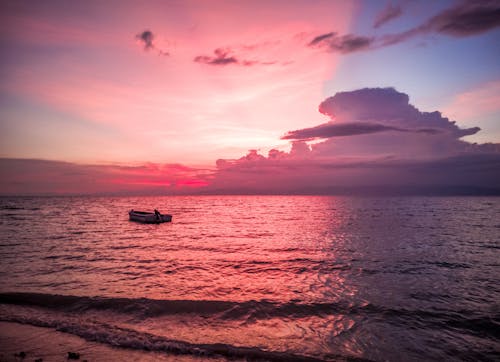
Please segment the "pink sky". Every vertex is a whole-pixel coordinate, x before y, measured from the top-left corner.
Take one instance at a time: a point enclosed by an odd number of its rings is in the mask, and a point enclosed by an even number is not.
[[[35,47],[40,44],[55,49],[35,63],[29,62],[16,67],[0,87],[16,96],[26,98],[70,117],[83,120],[92,129],[93,125],[108,127],[115,133],[112,138],[78,134],[78,139],[85,139],[87,152],[69,147],[66,134],[55,129],[43,132],[52,133],[51,150],[38,148],[32,143],[24,144],[21,156],[55,159],[78,162],[178,162],[197,164],[212,163],[218,157],[236,157],[250,148],[267,149],[288,144],[278,139],[284,129],[317,123],[321,118],[313,106],[322,99],[322,81],[335,70],[336,58],[312,52],[302,45],[309,35],[329,29],[333,22],[341,32],[347,31],[355,6],[350,3],[332,5],[327,2],[318,2],[312,6],[304,6],[305,2],[189,2],[150,2],[142,7],[125,2],[116,8],[105,7],[103,15],[94,19],[81,18],[75,11],[69,16],[51,12],[4,14],[3,19],[9,26],[9,38],[22,45]],[[197,55],[212,55],[216,48],[228,48],[239,57],[251,61],[275,63],[249,66],[216,67],[192,62]],[[144,51],[136,35],[148,29],[154,33],[154,45],[169,52],[171,56],[160,56],[156,50]],[[98,2],[89,7],[93,14],[102,11]],[[18,156],[11,150],[3,151],[4,156]]]
[[[304,189],[312,179],[312,190],[351,185],[371,186],[359,180],[371,179],[379,185],[422,183],[414,178],[415,163],[430,162],[419,169],[468,154],[497,154],[500,132],[498,118],[500,114],[500,72],[490,53],[500,23],[492,19],[477,25],[475,15],[494,11],[485,5],[441,2],[434,4],[402,2],[390,7],[365,1],[154,1],[143,3],[125,1],[60,3],[56,1],[39,2],[3,2],[0,11],[2,55],[0,168],[4,174],[3,193],[30,193],[175,192],[194,189],[219,190],[253,189],[262,192],[291,192]],[[464,183],[491,187],[490,177],[481,169],[481,176],[464,177]],[[334,102],[332,114],[317,107],[334,94],[346,94],[345,99]],[[354,90],[370,87],[375,103]],[[457,25],[457,15],[474,25],[464,30]],[[434,179],[435,184],[446,185],[446,174]],[[314,132],[322,134],[305,139],[293,137]],[[441,51],[451,55],[444,67]],[[469,77],[462,77],[464,66],[471,70]],[[475,147],[472,142],[494,144]],[[450,175],[466,171],[457,167]],[[444,117],[430,114],[440,110]]]

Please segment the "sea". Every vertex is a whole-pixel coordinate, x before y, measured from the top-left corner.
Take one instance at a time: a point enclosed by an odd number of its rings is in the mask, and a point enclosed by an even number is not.
[[[130,351],[178,356],[196,361],[500,361],[500,197],[228,196],[107,197],[0,197],[0,321],[42,327]],[[173,215],[172,222],[149,225],[128,221],[129,209],[154,210]]]

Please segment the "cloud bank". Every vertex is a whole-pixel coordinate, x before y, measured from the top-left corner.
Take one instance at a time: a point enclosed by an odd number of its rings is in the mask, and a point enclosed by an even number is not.
[[[0,159],[0,189],[3,194],[17,195],[28,194],[277,194],[435,194],[439,195],[462,194],[500,194],[500,144],[475,144],[464,141],[462,137],[479,131],[478,127],[462,128],[438,112],[424,112],[412,105],[408,95],[391,88],[366,88],[348,92],[341,92],[324,100],[317,109],[330,120],[319,125],[288,132],[283,138],[291,141],[291,151],[271,149],[266,156],[253,149],[239,159],[217,159],[215,169],[197,169],[178,164],[104,165],[81,165],[64,162],[36,160]]]
[[[419,194],[459,194],[500,193],[498,181],[500,174],[500,144],[473,144],[463,141],[461,137],[478,132],[479,127],[461,128],[438,112],[424,112],[409,104],[409,96],[392,88],[369,88],[348,92],[340,92],[322,102],[319,107],[319,111],[329,117],[330,121],[317,126],[288,132],[282,139],[293,140],[290,152],[271,150],[266,157],[253,150],[238,160],[217,160],[218,169],[210,187],[215,189],[262,193],[348,193]],[[307,144],[311,139],[321,139],[319,143]]]

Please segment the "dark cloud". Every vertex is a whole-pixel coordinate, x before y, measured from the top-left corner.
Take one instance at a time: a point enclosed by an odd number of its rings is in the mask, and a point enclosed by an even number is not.
[[[379,39],[379,46],[386,46],[402,42],[420,35],[431,34],[435,33],[455,37],[465,37],[484,33],[500,26],[500,2],[496,1],[480,1],[476,2],[465,2],[443,11],[430,19],[421,25],[401,33],[385,35]]]
[[[339,92],[335,96],[328,98],[319,105],[319,111],[325,115],[329,116],[337,122],[347,123],[356,122],[375,122],[390,127],[395,127],[395,130],[406,132],[407,131],[420,133],[435,134],[436,131],[446,132],[456,138],[477,133],[481,129],[478,127],[474,127],[466,129],[459,128],[456,123],[442,116],[440,112],[422,112],[409,103],[409,95],[397,91],[393,88],[367,88],[349,92]]]
[[[150,50],[155,48],[155,46],[153,44],[154,37],[153,33],[149,30],[146,30],[141,33],[136,35],[136,38],[142,41],[145,50]]]
[[[316,37],[307,45],[309,46],[313,46],[324,41],[325,40],[335,36],[337,34],[333,32],[331,32],[329,33],[323,34]]]
[[[278,63],[273,61],[260,61],[256,60],[238,59],[234,54],[233,56],[234,51],[229,48],[218,48],[214,50],[214,56],[207,56],[203,55],[195,57],[193,61],[199,63],[217,66],[224,66],[233,64],[238,65],[244,66],[265,65],[272,65]]]
[[[395,127],[385,126],[381,124],[373,123],[367,123],[357,122],[338,124],[331,122],[330,122],[314,127],[291,131],[281,138],[283,139],[296,140],[305,140],[319,138],[326,138],[357,135],[374,133],[392,130],[397,130]]]
[[[329,122],[315,127],[292,131],[289,132],[280,139],[297,140],[306,140],[320,138],[327,138],[359,135],[368,134],[391,131],[402,132],[412,132],[430,134],[437,134],[441,131],[437,129],[431,128],[407,129],[378,123],[368,122],[357,122],[339,123]]]
[[[159,55],[163,55],[168,56],[169,54],[168,52],[157,47],[154,41],[155,39],[155,35],[150,30],[146,30],[136,35],[136,39],[137,39],[141,42],[143,46],[145,51],[155,50],[157,51]]]
[[[234,56],[229,55],[229,50],[220,48],[214,50],[215,56],[198,56],[194,58],[194,61],[200,63],[223,66],[231,64],[235,64],[239,62]]]
[[[457,37],[463,37],[483,33],[500,26],[500,1],[472,1],[466,2],[444,11],[430,19],[426,24],[421,27],[421,31],[433,31],[444,34]]]
[[[500,26],[500,1],[487,1],[464,2],[445,10],[434,16],[421,25],[399,33],[385,35],[378,37],[371,37],[349,34],[341,36],[334,32],[327,33],[316,36],[306,45],[310,47],[320,48],[329,52],[337,52],[346,54],[352,52],[379,48],[400,43],[416,37],[428,34],[439,34],[456,37],[465,37],[484,33]],[[375,18],[374,26],[378,27],[391,20],[401,15],[401,8],[390,5]]]
[[[358,36],[350,34],[342,36],[337,36],[337,34],[333,32],[317,36],[311,41],[308,44],[309,47],[312,47],[324,49],[330,52],[339,52],[345,54],[367,49],[371,46],[374,41],[373,37]]]
[[[395,6],[390,3],[376,16],[373,27],[377,28],[386,23],[398,17],[402,14],[402,10],[400,6]]]

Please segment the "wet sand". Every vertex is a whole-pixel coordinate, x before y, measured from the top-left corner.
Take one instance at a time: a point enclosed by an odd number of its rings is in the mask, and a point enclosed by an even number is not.
[[[175,355],[169,355],[155,352],[141,351],[112,347],[104,344],[86,341],[82,338],[50,329],[15,323],[5,322],[0,322],[0,362],[23,361],[28,361],[32,362],[41,358],[45,362],[50,362],[73,361],[68,358],[68,352],[74,352],[79,354],[79,359],[74,361],[147,361],[167,361],[169,362],[178,361],[185,362],[202,361],[205,359],[191,356]],[[19,356],[20,352],[25,352],[25,358]],[[210,361],[216,361],[219,359],[210,359]]]

